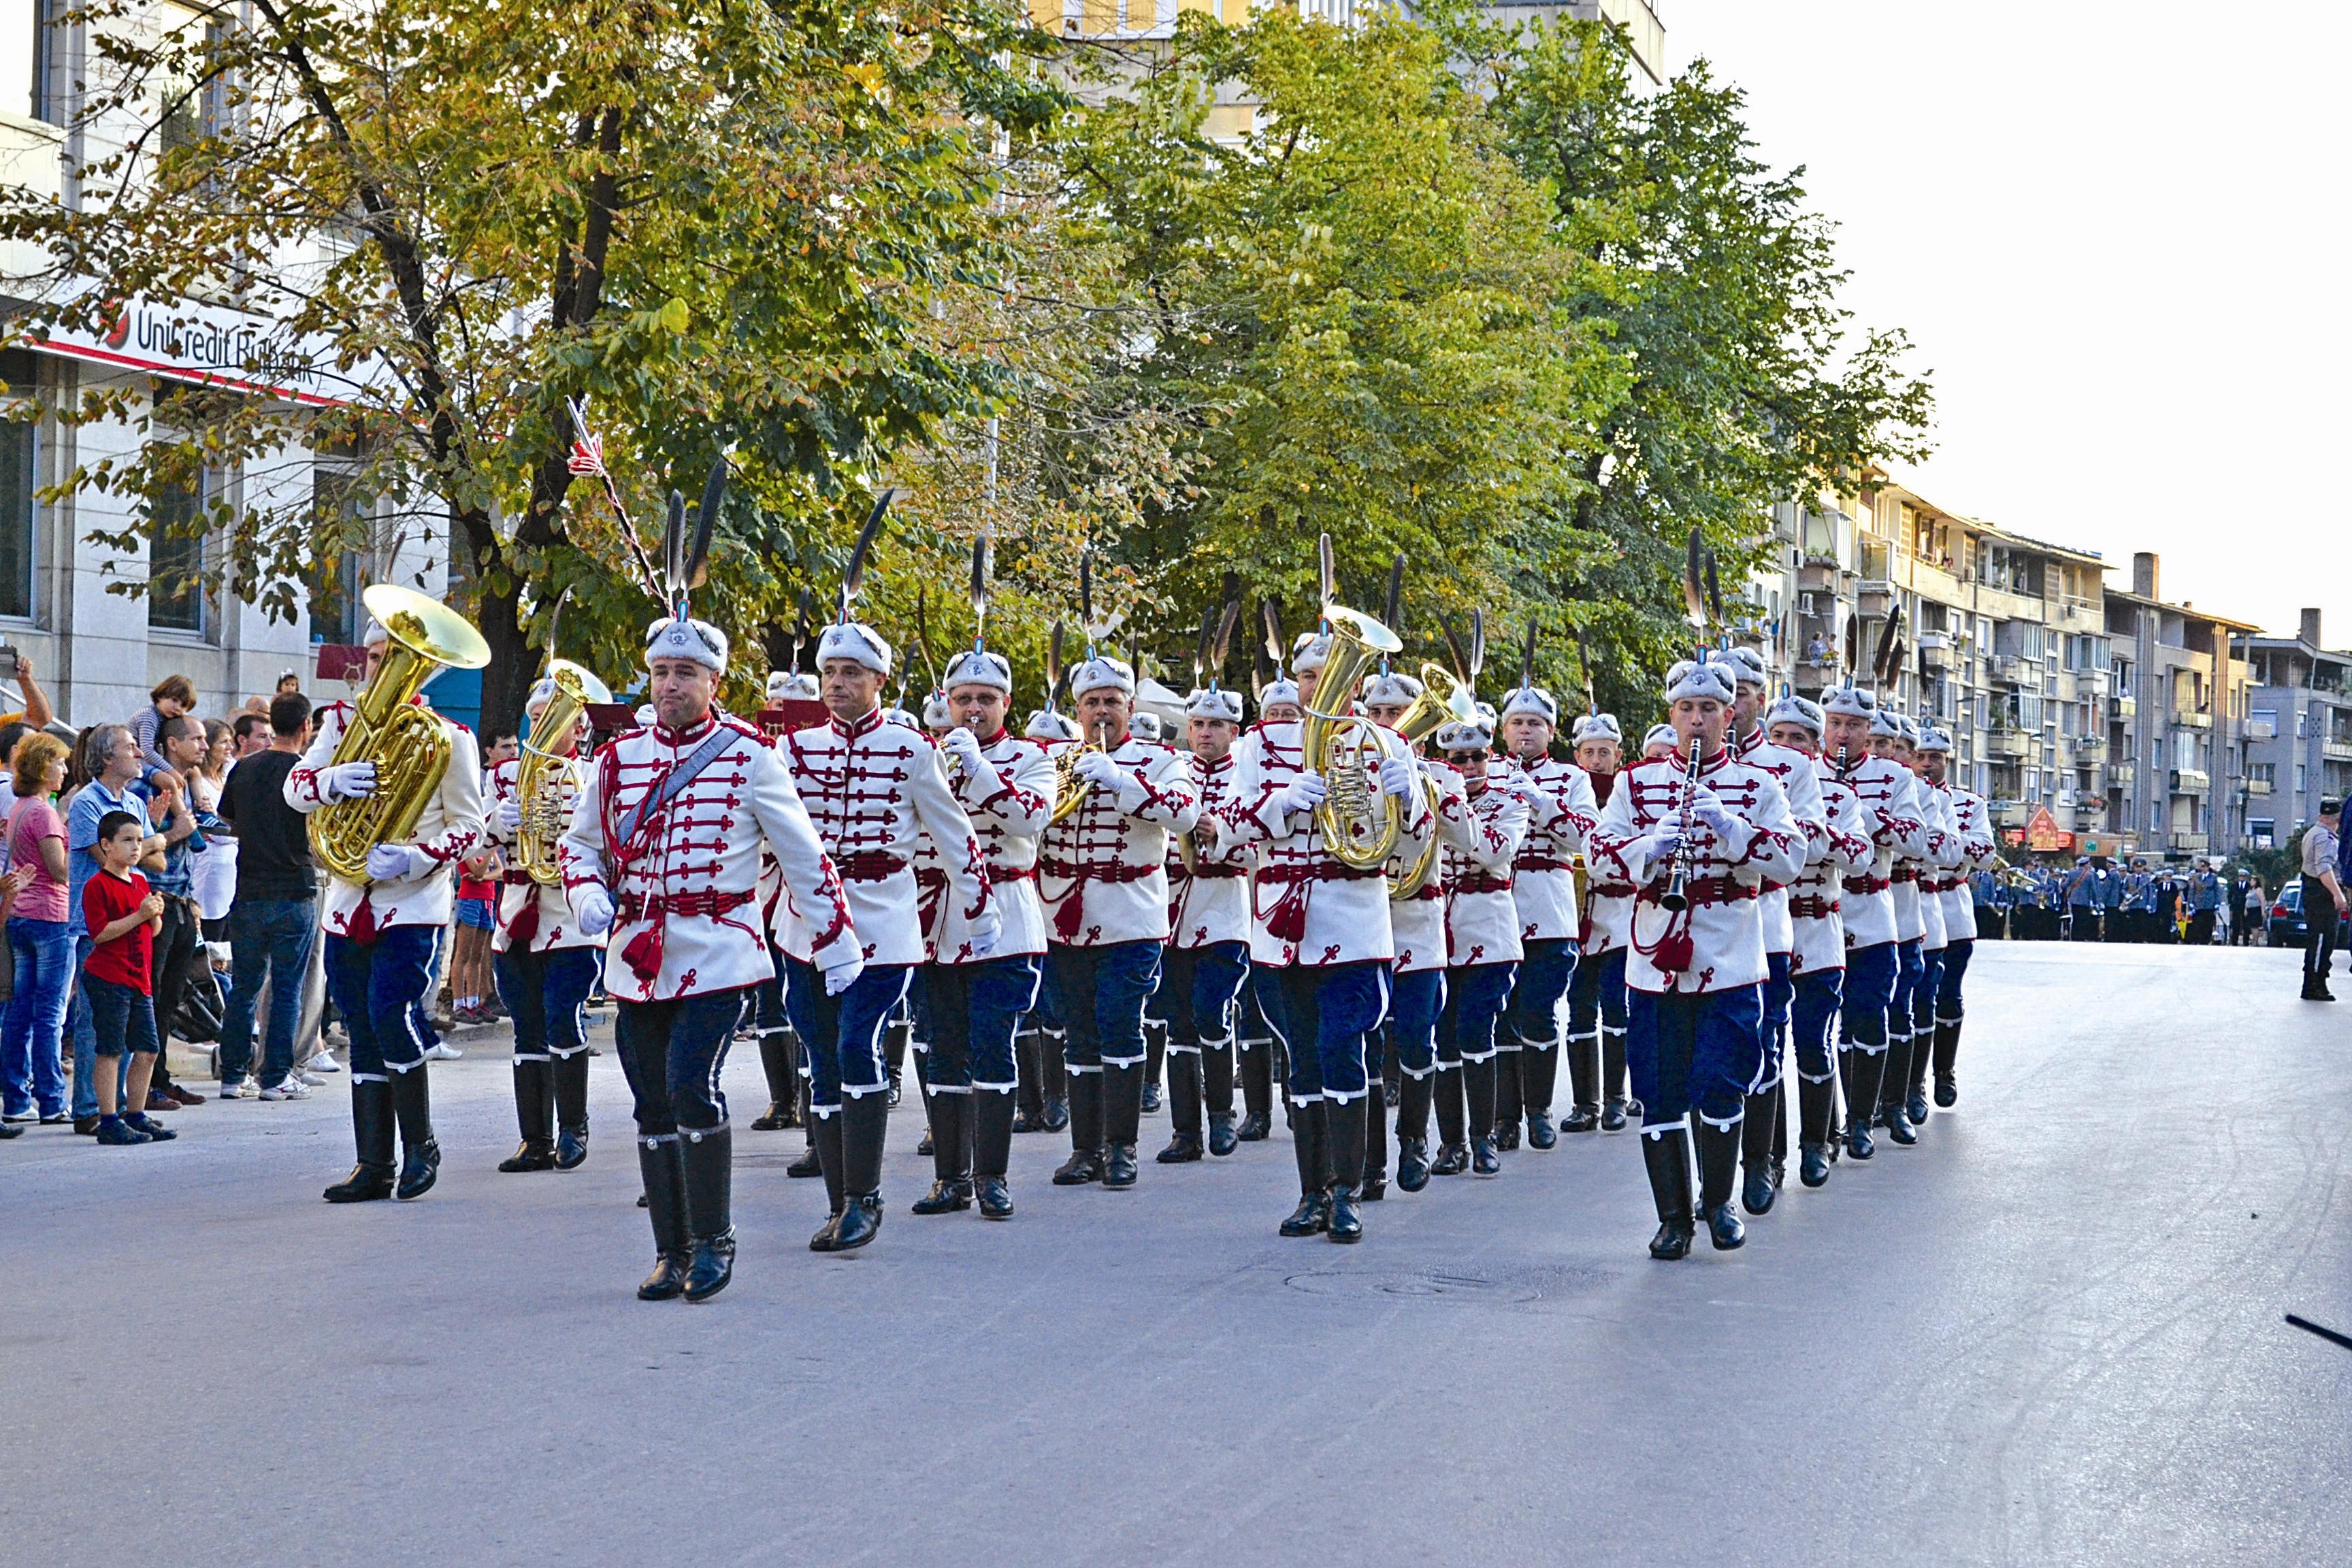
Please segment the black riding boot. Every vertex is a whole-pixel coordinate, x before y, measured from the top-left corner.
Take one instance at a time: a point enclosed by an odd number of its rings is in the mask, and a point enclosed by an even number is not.
[[[577,1169],[587,1158],[589,1124],[588,1105],[589,1050],[584,1044],[567,1055],[554,1057],[550,1065],[557,1127],[555,1167],[559,1172]]]
[[[1939,1047],[1943,1026],[1932,1022],[1927,1030],[1915,1034],[1907,1082],[1906,1114],[1915,1127],[1925,1126],[1930,1114],[1927,1094],[1927,1079],[1932,1059]]]
[[[731,1223],[731,1127],[723,1124],[709,1130],[680,1130],[688,1225],[692,1248],[684,1293],[689,1302],[704,1301],[722,1290],[730,1281],[737,1240]]]
[[[1839,1056],[1847,1110],[1845,1152],[1848,1156],[1859,1160],[1872,1159],[1875,1151],[1870,1133],[1871,1110],[1876,1106],[1881,1079],[1886,1064],[1886,1050],[1870,1051],[1857,1044]]]
[[[1621,1030],[1610,1030],[1604,1027],[1600,1042],[1604,1100],[1601,1121],[1602,1131],[1616,1131],[1624,1128],[1630,1116],[1639,1115],[1639,1108],[1627,1092],[1627,1064],[1625,1033]]]
[[[1501,1168],[1495,1131],[1497,1058],[1490,1058],[1484,1061],[1464,1061],[1462,1073],[1466,1106],[1472,1173],[1483,1176],[1498,1174]]]
[[[844,1120],[845,1102],[830,1115],[811,1114],[808,1122],[812,1139],[811,1151],[819,1165],[828,1197],[829,1213],[827,1221],[811,1239],[810,1250],[825,1253],[835,1249],[845,1208]]]
[[[1801,1076],[1798,1081],[1801,1183],[1810,1189],[1824,1185],[1829,1177],[1831,1162],[1830,1125],[1833,1113],[1834,1080],[1826,1078],[1817,1082]]]
[[[1100,1075],[1102,1099],[1103,1148],[1102,1184],[1112,1191],[1133,1188],[1138,1177],[1137,1157],[1144,1080],[1139,1063],[1122,1066],[1107,1064]]]
[[[1520,1064],[1521,1087],[1528,1147],[1547,1151],[1558,1143],[1552,1107],[1557,1087],[1559,1048],[1556,1037],[1542,1043],[1523,1045]]]
[[[1519,1148],[1522,1111],[1521,1050],[1498,1048],[1490,1064],[1494,1079],[1494,1108],[1490,1123],[1490,1135],[1499,1152],[1515,1152]],[[1509,1027],[1507,1020],[1497,1027]]]
[[[1461,1063],[1439,1063],[1432,1080],[1439,1146],[1436,1157],[1428,1166],[1430,1174],[1441,1177],[1461,1173],[1470,1166],[1465,1128],[1465,1068]]]
[[[1040,1125],[1043,1131],[1057,1132],[1070,1126],[1073,1075],[1068,1070],[1066,1053],[1066,1032],[1048,1030],[1043,1033],[1040,1045],[1045,1096]]]
[[[518,1058],[512,1063],[513,1084],[521,1142],[514,1154],[499,1163],[496,1169],[508,1173],[536,1172],[553,1169],[555,1163],[552,1126],[552,1091],[549,1060]]]
[[[1639,1136],[1660,1226],[1648,1245],[1652,1258],[1663,1260],[1675,1260],[1687,1257],[1695,1234],[1689,1133],[1685,1126],[1675,1125],[1657,1132],[1644,1128]]]
[[[1325,1102],[1318,1100],[1295,1106],[1293,1120],[1294,1152],[1299,1176],[1301,1195],[1297,1208],[1279,1226],[1279,1235],[1287,1237],[1302,1237],[1326,1231],[1330,1220],[1329,1168],[1325,1147]]]
[[[1103,1073],[1100,1069],[1071,1073],[1068,1120],[1073,1152],[1067,1160],[1053,1173],[1052,1183],[1058,1185],[1074,1185],[1099,1182],[1103,1173]]]
[[[817,1131],[822,1119],[814,1114],[811,1102],[812,1085],[803,1078],[799,1096],[803,1117],[803,1128],[805,1141],[803,1153],[785,1167],[787,1178],[804,1179],[825,1174]],[[835,1184],[828,1177],[829,1187]],[[834,1212],[839,1212],[837,1203]]]
[[[847,1251],[867,1245],[878,1232],[883,1215],[879,1187],[888,1107],[884,1094],[870,1093],[845,1100],[842,1111],[842,1164],[844,1191],[842,1215],[832,1251]]]
[[[1263,1141],[1270,1136],[1273,1103],[1272,1049],[1269,1040],[1255,1040],[1237,1047],[1236,1070],[1242,1090],[1244,1115],[1236,1131],[1237,1142]]]
[[[1423,1189],[1432,1172],[1427,1152],[1426,1138],[1434,1074],[1404,1077],[1400,1084],[1396,1131],[1397,1140],[1396,1183],[1401,1190],[1414,1194]]]
[[[1885,1131],[1890,1141],[1899,1146],[1916,1145],[1917,1140],[1905,1110],[1904,1096],[1908,1079],[1912,1039],[1907,1035],[1898,1037],[1890,1034],[1888,1048],[1880,1058],[1881,1073],[1873,1121]]]
[[[403,1145],[403,1158],[394,1196],[404,1201],[421,1196],[436,1184],[440,1155],[431,1122],[427,1067],[422,1060],[407,1070],[393,1073],[392,1100]]]
[[[1141,1110],[1147,1113],[1157,1112],[1162,1106],[1163,1068],[1170,1032],[1166,1022],[1145,1018],[1143,1027],[1146,1054],[1141,1086]]]
[[[1962,1020],[1955,1019],[1937,1023],[1933,1050],[1934,1094],[1937,1108],[1949,1109],[1956,1105],[1958,1098],[1955,1067]]]
[[[900,1101],[906,1058],[912,1039],[912,1023],[909,1017],[898,1016],[889,1020],[884,1026],[883,1040],[888,1089],[887,1097],[887,1104],[894,1105]]]
[[[911,1205],[912,1214],[926,1215],[958,1212],[971,1207],[974,1194],[970,1116],[973,1093],[940,1092],[930,1097],[935,1180],[929,1192]]]
[[[1202,1072],[1206,1115],[1208,1152],[1220,1158],[1233,1153],[1239,1143],[1234,1116],[1234,1059],[1232,1044],[1227,1042],[1202,1047]]]
[[[798,1085],[793,1036],[784,1028],[760,1031],[758,1044],[763,1074],[772,1097],[767,1110],[751,1123],[751,1129],[761,1131],[782,1130],[797,1125]]]
[[[1009,1218],[1014,1213],[1006,1175],[1014,1115],[1014,1095],[1006,1091],[976,1088],[971,1102],[972,1146],[971,1164],[976,1199],[982,1217],[998,1220]]]
[[[1358,1198],[1364,1203],[1384,1201],[1388,1184],[1387,1111],[1377,1079],[1370,1084],[1368,1096],[1356,1103],[1361,1114],[1358,1121],[1361,1163]]]
[[[1601,1123],[1599,1089],[1601,1044],[1597,1036],[1573,1037],[1567,1041],[1566,1049],[1573,1102],[1570,1115],[1559,1126],[1563,1132],[1589,1132],[1598,1130]]]
[[[1045,1070],[1040,1047],[1040,1035],[1034,1028],[1017,1031],[1013,1040],[1016,1071],[1016,1108],[1012,1129],[1014,1133],[1024,1133],[1044,1130]]]
[[[323,1190],[324,1201],[339,1204],[389,1199],[394,1192],[394,1122],[391,1085],[379,1079],[355,1080],[351,1085],[356,1163],[344,1180]]]
[[[637,1139],[642,1184],[657,1251],[654,1268],[636,1289],[640,1300],[663,1300],[679,1298],[687,1289],[692,1247],[686,1193],[686,1177],[679,1133]]]
[[[1361,1195],[1369,1125],[1381,1119],[1372,1115],[1370,1092],[1345,1102],[1328,1100],[1320,1104],[1330,1180],[1326,1226],[1328,1238],[1335,1243],[1352,1243],[1361,1239],[1362,1225],[1358,1205]]]
[[[1203,1108],[1202,1053],[1197,1049],[1172,1050],[1167,1061],[1168,1083],[1168,1103],[1171,1124],[1171,1140],[1155,1159],[1161,1163],[1192,1163],[1202,1158],[1204,1150],[1202,1134]]]
[[[1711,1243],[1717,1250],[1736,1249],[1744,1244],[1744,1226],[1732,1199],[1740,1155],[1741,1126],[1717,1127],[1694,1112],[1690,1114],[1697,1149],[1700,1178],[1699,1212],[1709,1230]]]
[[[1776,1200],[1780,1180],[1772,1154],[1773,1135],[1781,1120],[1780,1086],[1747,1097],[1741,1137],[1742,1204],[1748,1213],[1760,1215],[1769,1212]]]

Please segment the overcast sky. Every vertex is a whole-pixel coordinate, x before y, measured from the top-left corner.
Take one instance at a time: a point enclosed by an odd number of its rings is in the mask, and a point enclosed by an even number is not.
[[[2125,588],[2134,550],[2159,552],[2163,596],[2292,633],[2298,605],[2321,605],[2329,646],[2352,647],[2352,569],[2347,569],[2345,491],[2332,469],[2352,436],[2352,272],[2344,252],[2352,7],[2298,0],[2255,5],[2157,0],[1985,5],[1909,0],[1656,0],[1675,69],[1701,55],[1746,91],[1760,154],[1780,167],[1803,163],[1813,205],[1838,221],[1857,321],[1906,328],[1938,394],[1937,455],[1903,479],[1941,507],[2105,555]]]

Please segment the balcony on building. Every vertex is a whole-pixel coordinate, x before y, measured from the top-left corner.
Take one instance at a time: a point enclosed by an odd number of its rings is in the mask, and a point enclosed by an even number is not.
[[[2273,782],[2266,778],[2249,779],[2244,787],[2249,796],[2268,796],[2273,793]]]
[[[2331,740],[2323,741],[2321,748],[2323,757],[2329,761],[2352,761],[2352,741]]]
[[[2212,728],[2213,717],[2210,713],[2193,710],[2175,710],[2171,717],[2173,724],[2182,728],[2206,730]]]
[[[2074,737],[2074,759],[2079,765],[2093,766],[2105,763],[2108,757],[2108,743],[2105,736],[2094,734],[2084,734]]]
[[[2131,761],[2107,763],[2105,773],[2106,784],[2110,789],[2130,790],[2136,776],[2136,766]]]
[[[2029,753],[2031,736],[2027,731],[2010,728],[1996,728],[1988,731],[1986,737],[1988,754],[1994,758],[2022,759]]]
[[[2168,774],[2168,786],[2171,793],[2177,795],[2205,795],[2210,792],[2210,781],[2209,773],[2202,770],[2193,769],[2171,769]]]
[[[2174,833],[2169,836],[2170,846],[2174,849],[2192,854],[2201,854],[2209,851],[2209,836],[2203,833]]]
[[[2137,701],[2135,697],[2127,695],[2116,695],[2111,699],[2110,718],[2113,722],[2129,722],[2137,719]]]
[[[2029,824],[2035,811],[2034,804],[2029,801],[2012,800],[1996,800],[1989,803],[1992,818],[1998,826],[2011,828],[2022,828]]]

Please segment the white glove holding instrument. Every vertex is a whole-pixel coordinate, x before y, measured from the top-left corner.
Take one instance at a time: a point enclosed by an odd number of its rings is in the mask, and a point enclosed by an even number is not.
[[[1401,798],[1410,798],[1417,787],[1420,773],[1417,763],[1409,757],[1391,756],[1383,758],[1380,767],[1381,784],[1384,793]]]
[[[1712,791],[1702,786],[1693,795],[1691,805],[1692,815],[1722,839],[1729,843],[1745,837],[1740,821]]]
[[[1275,795],[1275,802],[1278,808],[1286,815],[1310,812],[1327,798],[1329,785],[1319,774],[1309,772],[1300,772]]]
[[[376,764],[369,760],[332,764],[323,771],[321,777],[322,790],[330,801],[362,799],[371,795],[376,788]]]
[[[519,833],[522,817],[521,806],[519,799],[511,795],[502,797],[496,803],[493,814],[495,821],[502,832],[511,835]]]
[[[943,750],[955,755],[962,761],[966,776],[978,776],[987,770],[982,750],[974,733],[968,728],[960,726],[948,732],[941,743]]]
[[[1107,752],[1090,750],[1083,752],[1073,768],[1076,775],[1096,786],[1116,789],[1126,781],[1128,774]]]
[[[1649,865],[1654,870],[1667,864],[1683,847],[1684,838],[1678,825],[1668,819],[1660,823],[1648,831],[1641,841],[1645,846]]]
[[[367,851],[365,865],[368,876],[375,881],[387,882],[408,880],[424,874],[435,862],[425,852],[411,846],[394,844],[377,844]]]
[[[614,905],[608,892],[601,884],[590,883],[580,888],[572,895],[577,925],[583,934],[592,936],[603,935],[611,930],[614,917]]]

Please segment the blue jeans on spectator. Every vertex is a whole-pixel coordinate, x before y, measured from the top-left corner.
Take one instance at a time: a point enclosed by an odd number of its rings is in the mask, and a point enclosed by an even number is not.
[[[0,1036],[0,1097],[7,1115],[21,1116],[37,1108],[41,1116],[58,1116],[66,1110],[66,1086],[60,1060],[60,1043],[75,963],[75,945],[70,925],[66,921],[10,918],[6,927],[14,956],[14,989],[5,1011],[5,1034]]]
[[[276,900],[237,900],[231,909],[227,927],[232,953],[232,980],[220,1036],[220,1080],[226,1085],[245,1077],[252,1066],[252,1030],[257,1005],[265,982],[268,984],[269,1014],[260,1076],[261,1088],[281,1085],[291,1070],[296,1032],[302,1008],[302,992],[317,925],[314,899]]]

